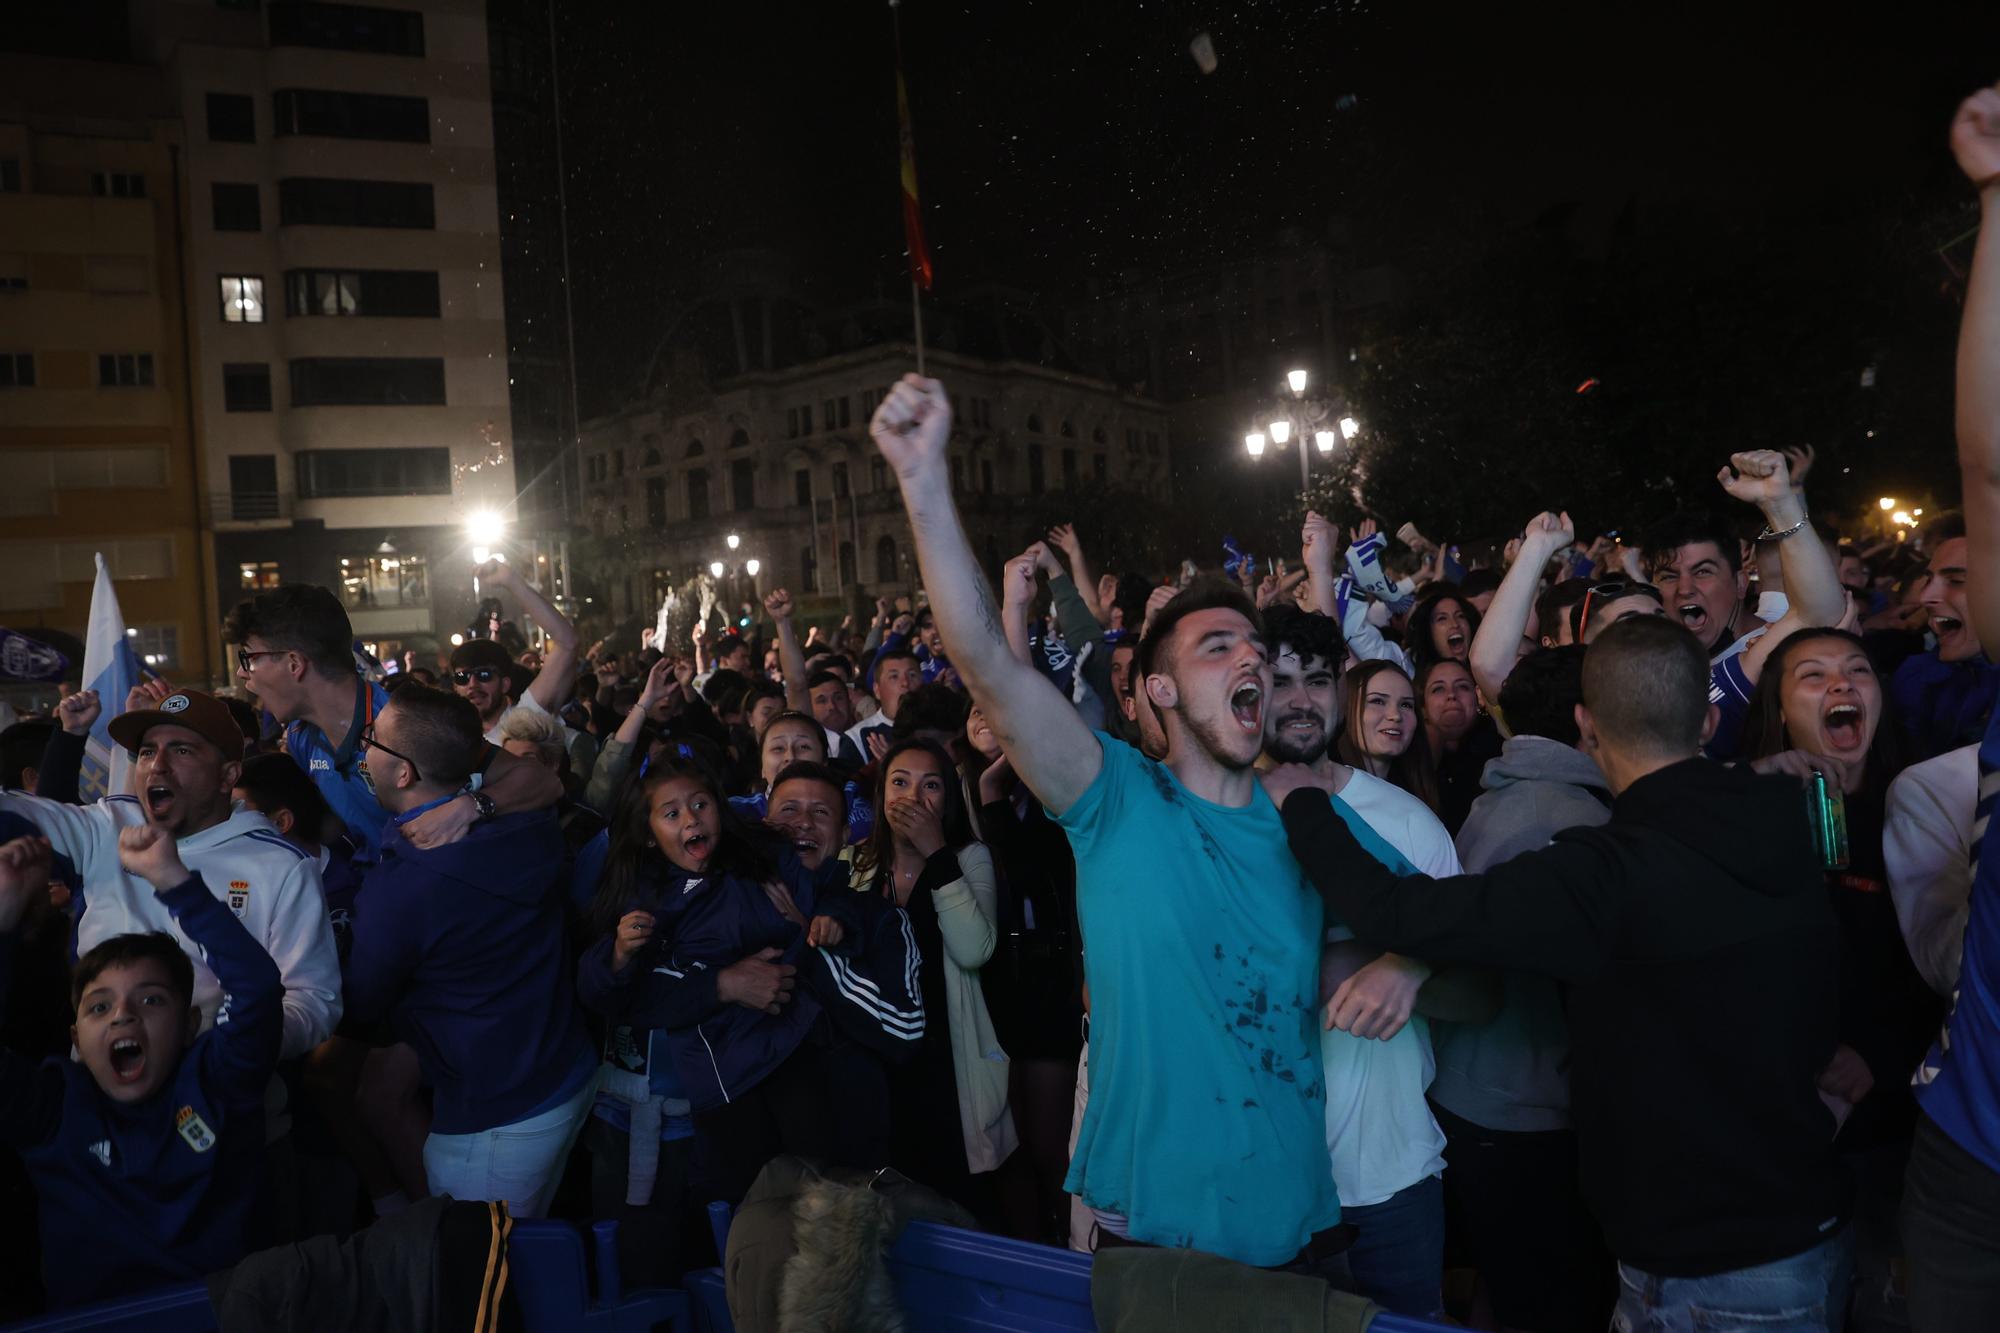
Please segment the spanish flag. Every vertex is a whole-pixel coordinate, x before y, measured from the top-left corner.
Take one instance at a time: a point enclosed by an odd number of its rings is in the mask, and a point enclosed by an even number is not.
[[[923,231],[917,183],[912,125],[900,59],[899,42],[897,77],[897,97],[902,205],[911,275],[914,282],[926,292],[933,286],[933,270]]]

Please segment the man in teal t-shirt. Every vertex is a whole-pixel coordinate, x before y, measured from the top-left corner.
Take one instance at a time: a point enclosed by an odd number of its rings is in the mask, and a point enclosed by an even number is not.
[[[1132,1241],[1196,1248],[1259,1266],[1283,1266],[1326,1247],[1310,1243],[1340,1221],[1323,1124],[1326,1099],[1315,1018],[1322,908],[1287,848],[1281,824],[1254,773],[1272,679],[1255,611],[1240,591],[1220,584],[1191,587],[1160,608],[1140,642],[1134,668],[1143,703],[1159,716],[1167,742],[1164,763],[1091,733],[1068,700],[1028,662],[1010,653],[992,595],[957,516],[948,461],[950,400],[939,382],[908,375],[883,399],[870,434],[898,476],[931,605],[954,664],[1016,771],[1069,833],[1078,864],[1078,901],[1092,1010],[1088,1103],[1068,1181],[1088,1205],[1126,1218]]]

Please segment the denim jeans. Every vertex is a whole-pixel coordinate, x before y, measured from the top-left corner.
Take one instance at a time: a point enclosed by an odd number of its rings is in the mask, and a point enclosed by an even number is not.
[[[463,1201],[505,1201],[514,1217],[539,1217],[544,1215],[560,1181],[569,1148],[594,1102],[597,1079],[589,1078],[561,1106],[521,1121],[469,1134],[444,1135],[433,1133],[424,1141],[423,1160],[431,1192]]]
[[[1968,1152],[1926,1116],[1920,1114],[1907,1170],[1901,1222],[1908,1277],[1908,1310],[1912,1327],[1927,1333],[1954,1333],[2000,1329],[2000,1175]]]
[[[1622,1263],[1617,1266],[1621,1289],[1612,1320],[1613,1333],[1722,1333],[1726,1330],[1753,1330],[1757,1333],[1839,1333],[1844,1324],[1852,1277],[1854,1240],[1852,1228],[1843,1228],[1838,1234],[1802,1254],[1754,1267],[1689,1278],[1651,1276]]]
[[[1445,1233],[1442,1177],[1434,1175],[1400,1191],[1379,1204],[1342,1207],[1342,1221],[1357,1227],[1358,1233],[1344,1255],[1353,1290],[1394,1313],[1423,1318],[1434,1317],[1442,1311],[1442,1279]]]

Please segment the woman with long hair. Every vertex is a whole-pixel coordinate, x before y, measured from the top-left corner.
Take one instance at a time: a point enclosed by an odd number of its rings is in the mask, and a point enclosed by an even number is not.
[[[767,719],[758,734],[759,775],[755,792],[729,797],[729,804],[747,820],[763,821],[768,814],[770,788],[779,774],[794,763],[826,764],[827,760],[825,730],[807,713],[783,710]],[[873,829],[873,810],[867,798],[853,782],[847,782],[844,793],[847,805],[847,843],[857,845],[866,841]]]
[[[1471,643],[1479,627],[1481,613],[1452,586],[1428,593],[1418,601],[1408,617],[1405,636],[1406,648],[1414,669],[1420,673],[1429,663],[1441,660],[1469,661]]]
[[[927,1019],[922,1046],[915,1060],[890,1072],[892,1115],[890,1161],[909,1176],[942,1191],[988,1222],[997,1215],[997,1200],[989,1178],[1018,1143],[1008,1101],[1009,1066],[983,998],[979,972],[993,955],[998,937],[996,878],[991,854],[973,835],[958,770],[941,745],[912,736],[893,744],[877,765],[875,831],[855,856],[855,886],[907,910],[922,957],[919,981]]]
[[[1455,838],[1480,792],[1485,763],[1499,756],[1504,742],[1496,725],[1483,709],[1469,665],[1457,658],[1437,658],[1419,669],[1416,689],[1423,715],[1425,737],[1437,774],[1439,797],[1437,809],[1440,818]]]
[[[1341,762],[1389,782],[1418,797],[1435,812],[1440,804],[1436,771],[1429,746],[1416,744],[1422,734],[1414,684],[1398,663],[1384,659],[1374,659],[1357,664],[1342,676],[1343,722],[1335,740],[1336,753]]]

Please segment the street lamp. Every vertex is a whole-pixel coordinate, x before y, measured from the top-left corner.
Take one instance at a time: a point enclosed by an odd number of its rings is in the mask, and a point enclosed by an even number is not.
[[[725,541],[729,550],[734,551],[739,547],[741,539],[738,534],[732,532],[727,535]]]
[[[760,561],[753,557],[745,562],[745,571],[752,579],[756,578],[760,570]]]
[[[1266,436],[1261,432],[1251,432],[1245,436],[1245,442],[1248,452],[1252,458],[1260,458],[1264,452],[1266,444]]]
[[[1282,446],[1289,442],[1292,424],[1289,420],[1281,419],[1271,422],[1269,428],[1270,439],[1276,444]]]
[[[1342,434],[1346,439],[1351,440],[1358,434],[1360,428],[1357,420],[1351,416],[1343,416],[1339,423]]]
[[[1320,430],[1315,432],[1314,440],[1318,451],[1323,455],[1331,455],[1337,438],[1334,432],[1330,430]]]
[[[722,578],[725,572],[726,566],[722,561],[718,560],[710,563],[709,570],[712,576],[718,580]]]
[[[1253,459],[1263,457],[1267,444],[1281,447],[1292,444],[1298,449],[1302,490],[1310,486],[1310,453],[1306,446],[1308,438],[1321,455],[1330,457],[1343,432],[1349,440],[1358,432],[1358,426],[1352,418],[1333,418],[1339,400],[1327,396],[1307,397],[1311,376],[1307,370],[1295,368],[1286,372],[1283,382],[1290,396],[1267,420],[1265,428],[1245,436],[1246,448]]]
[[[1888,512],[1893,511],[1896,507],[1896,502],[1894,498],[1885,496],[1878,499],[1878,508],[1884,512]]]
[[[1302,369],[1293,369],[1288,372],[1287,377],[1288,386],[1295,396],[1302,396],[1306,388],[1308,380],[1308,372]]]

